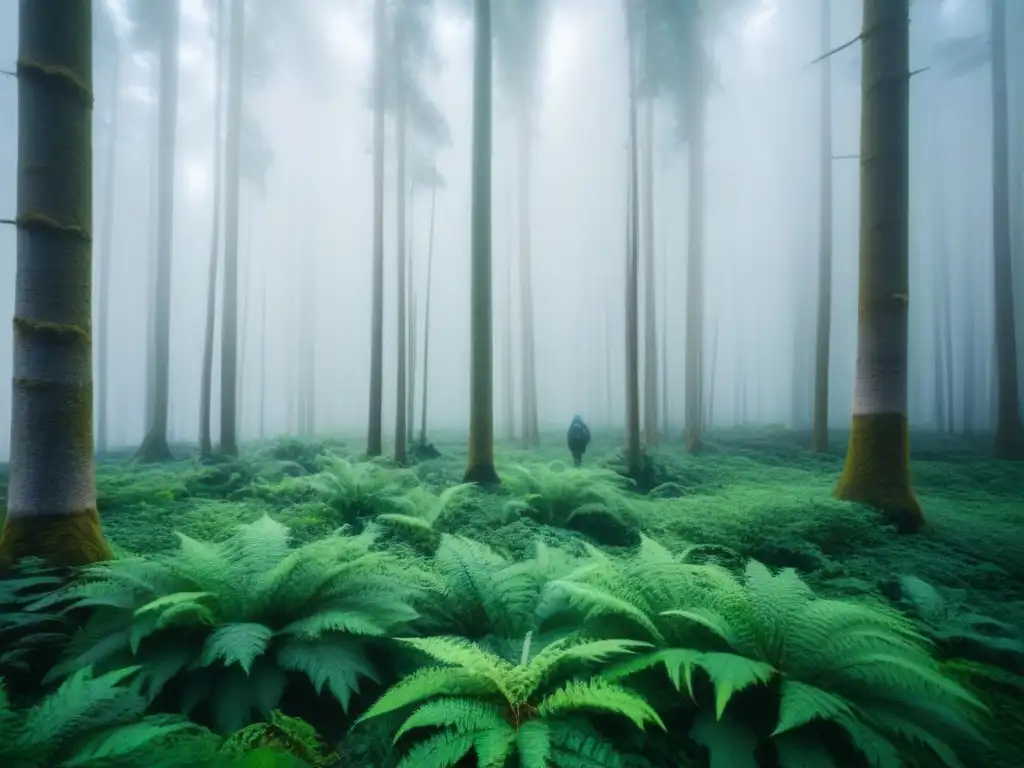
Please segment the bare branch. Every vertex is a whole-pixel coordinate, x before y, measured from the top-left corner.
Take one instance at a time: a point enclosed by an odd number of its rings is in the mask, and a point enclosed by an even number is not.
[[[0,225],[9,225],[16,226],[16,221],[12,219],[0,219]]]
[[[863,37],[863,33],[845,43],[827,52],[808,63],[807,67],[812,66],[842,51],[860,41]]]
[[[0,75],[7,76],[12,78],[16,78],[18,74],[14,71],[6,70],[0,70]]]
[[[926,71],[932,67],[923,67],[918,69],[914,70],[909,73],[908,77],[912,77],[916,75]]]
[[[852,154],[848,155],[832,155],[831,158],[833,160],[842,160],[859,159],[860,155],[858,154]]]

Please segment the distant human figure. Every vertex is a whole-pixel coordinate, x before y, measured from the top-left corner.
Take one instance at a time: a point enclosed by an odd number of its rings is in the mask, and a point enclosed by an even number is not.
[[[575,467],[581,467],[583,456],[591,439],[590,430],[579,415],[574,415],[567,433],[567,440],[569,449],[572,454]]]

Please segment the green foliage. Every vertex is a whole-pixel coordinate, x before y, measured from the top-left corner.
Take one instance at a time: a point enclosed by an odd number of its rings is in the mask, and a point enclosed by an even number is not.
[[[58,676],[87,663],[113,668],[130,664],[143,665],[133,684],[151,702],[163,693],[173,697],[186,715],[203,701],[217,730],[227,734],[250,722],[253,709],[267,715],[278,705],[294,674],[307,679],[318,693],[325,690],[346,709],[364,678],[377,679],[377,671],[366,654],[369,644],[412,621],[417,615],[407,602],[414,594],[395,556],[371,549],[372,536],[333,536],[295,549],[288,545],[288,528],[266,517],[239,528],[233,536],[215,545],[181,535],[179,552],[152,558],[115,561],[85,568],[83,582],[70,588],[71,607],[96,609],[85,628],[74,640],[64,661],[51,675]]]
[[[625,492],[631,487],[631,480],[616,472],[608,469],[570,467],[560,460],[546,464],[516,465],[501,470],[505,486],[519,498],[508,505],[509,511],[523,513],[543,524],[565,528],[578,528],[586,517],[603,516],[620,530],[628,530],[636,526],[631,522],[633,506]]]
[[[161,715],[144,716],[147,702],[143,696],[119,683],[137,673],[137,666],[95,676],[91,667],[78,668],[53,694],[27,710],[12,710],[0,680],[0,763],[7,768],[133,768],[140,765],[153,766],[185,765],[181,758],[196,759],[213,757],[219,742],[212,734],[180,717]]]
[[[45,596],[52,595],[60,591],[65,583],[65,576],[59,570],[48,568],[40,561],[26,558],[0,579],[0,677],[11,678],[12,674],[24,675],[30,672],[34,662],[56,652],[66,644],[71,634],[72,625],[55,606],[53,610],[27,611],[28,606]]]
[[[327,748],[314,729],[308,723],[275,710],[271,712],[268,722],[254,723],[244,727],[227,738],[221,748],[221,754],[234,757],[242,757],[261,752],[268,752],[272,754],[287,754],[314,768],[335,764],[337,755]]]
[[[642,730],[648,722],[664,727],[657,713],[636,693],[597,676],[560,679],[559,672],[631,653],[642,643],[565,637],[550,644],[531,657],[531,636],[527,634],[518,663],[507,661],[462,638],[436,637],[403,640],[432,659],[436,665],[424,667],[389,689],[360,719],[368,719],[418,705],[393,735],[396,742],[413,729],[430,728],[435,732],[412,746],[399,766],[410,768],[448,768],[474,751],[480,768],[503,768],[510,756],[517,753],[521,768],[538,768],[601,765],[610,768],[623,765],[623,757],[582,721],[572,719],[581,712],[601,711],[627,719]]]
[[[985,743],[973,719],[985,710],[977,698],[942,673],[922,638],[907,619],[882,607],[817,598],[792,569],[774,575],[760,563],[750,562],[742,581],[718,566],[689,566],[649,540],[634,557],[616,564],[603,554],[557,585],[586,624],[606,635],[641,638],[657,645],[658,650],[609,672],[613,679],[628,677],[653,666],[664,666],[674,687],[685,690],[700,707],[690,735],[708,748],[713,764],[757,766],[753,752],[766,736],[773,740],[782,768],[812,764],[835,765],[834,743],[821,737],[821,723],[831,723],[843,730],[852,746],[874,766],[898,768],[925,747],[947,766],[961,766],[952,747]],[[768,683],[779,713],[769,733],[762,733],[740,712],[725,709],[737,694]],[[700,670],[714,694],[706,708],[695,675]],[[742,759],[736,750],[746,744]]]

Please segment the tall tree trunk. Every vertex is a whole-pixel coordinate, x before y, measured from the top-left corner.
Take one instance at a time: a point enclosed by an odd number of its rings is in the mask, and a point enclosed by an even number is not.
[[[382,452],[383,368],[383,299],[384,271],[384,171],[386,60],[386,0],[376,0],[374,15],[374,122],[373,153],[373,243],[370,381],[367,451],[368,456],[380,456]]]
[[[514,237],[510,225],[508,249],[506,254],[505,307],[505,316],[503,340],[504,376],[505,380],[504,391],[504,397],[505,437],[510,441],[515,439],[515,405],[513,345],[512,331],[513,315],[512,305],[513,299],[513,283]],[[513,209],[509,201],[509,210]]]
[[[656,265],[654,227],[655,218],[654,213],[655,194],[654,189],[654,126],[655,120],[653,95],[649,95],[645,100],[642,152],[644,197],[642,206],[643,216],[643,249],[645,265],[645,277],[644,390],[643,404],[644,422],[644,440],[648,446],[656,446],[658,441],[658,363],[655,276]],[[653,9],[649,2],[645,7],[645,39],[644,44],[646,77],[652,78],[652,60],[654,44],[652,39],[653,25]]]
[[[428,400],[430,321],[431,313],[432,270],[434,250],[434,231],[436,207],[436,185],[432,187],[427,266],[425,313],[424,323],[423,380],[423,387],[421,412],[420,443],[425,446],[427,442],[427,406]]]
[[[626,0],[626,13],[628,33],[629,110],[627,207],[626,244],[625,317],[626,425],[627,433],[626,460],[628,472],[632,477],[641,473],[643,459],[640,433],[639,350],[639,245],[638,110],[638,80],[636,56],[637,22]]]
[[[997,378],[997,418],[993,450],[996,457],[1001,459],[1024,460],[1024,429],[1020,409],[1017,358],[1010,210],[1008,73],[1006,47],[1006,0],[991,0],[992,89],[993,224],[995,299],[995,331]]]
[[[157,256],[159,240],[159,137],[158,133],[159,121],[157,116],[153,133],[154,140],[151,149],[149,183],[149,206],[147,227],[146,302],[144,308],[145,342],[146,352],[145,356],[144,399],[144,435],[147,434],[154,418],[156,379],[156,307],[157,285]],[[154,90],[159,91],[159,67],[155,67],[156,73],[153,84]]]
[[[820,144],[819,154],[820,172],[819,206],[819,245],[814,397],[812,450],[819,453],[828,451],[829,373],[832,289],[832,140],[831,57],[826,57],[821,63]],[[822,52],[830,50],[830,0],[822,0],[821,47]]]
[[[220,448],[223,455],[238,455],[237,421],[238,417],[238,372],[239,350],[238,340],[239,310],[239,291],[238,287],[240,222],[240,145],[243,93],[245,21],[245,0],[231,0],[231,31],[226,128],[225,188],[225,241],[222,310],[221,371]]]
[[[26,557],[40,558],[53,566],[80,566],[113,557],[101,530],[94,483],[92,356],[91,350],[92,226],[92,3],[87,0],[21,0],[19,14],[18,95],[17,262],[13,348],[14,352],[7,510],[0,542],[0,564],[7,566]]]
[[[517,203],[519,227],[520,288],[522,335],[521,341],[522,361],[522,445],[530,449],[539,445],[539,432],[535,358],[535,335],[533,305],[530,191],[532,156],[532,115],[527,109],[519,115],[518,132],[518,199]]]
[[[211,419],[212,381],[216,315],[216,303],[220,241],[220,223],[223,175],[223,142],[222,131],[223,103],[223,70],[225,49],[224,40],[224,9],[222,0],[216,0],[216,47],[214,115],[214,138],[213,155],[214,171],[213,204],[208,272],[207,300],[204,339],[204,348],[201,377],[199,442],[201,455],[206,456],[212,454]]]
[[[493,486],[499,482],[493,459],[493,404],[491,224],[492,90],[492,51],[491,0],[475,0],[475,29],[474,52],[471,230],[471,355],[470,428],[468,446],[468,464],[463,481]]]
[[[689,208],[686,301],[686,329],[685,346],[686,358],[685,425],[687,450],[694,454],[702,449],[703,355],[704,258],[705,170],[705,130],[704,119],[706,86],[705,65],[705,54],[697,21],[691,24],[693,39],[689,41],[689,97],[688,134],[689,140],[688,199]]]
[[[706,407],[704,423],[707,429],[711,429],[713,424],[714,408],[714,400],[716,388],[716,380],[717,364],[719,353],[719,326],[717,314],[713,321],[711,340],[711,356],[707,386]]]
[[[408,366],[408,387],[406,401],[407,405],[406,434],[407,445],[414,444],[415,415],[414,411],[416,387],[417,354],[417,296],[415,290],[415,273],[413,257],[414,236],[413,238],[415,217],[413,213],[413,206],[415,202],[415,196],[410,193],[409,202],[410,209],[408,217],[407,235],[408,239],[407,280],[407,289],[405,294],[408,302],[408,336],[407,340]]]
[[[158,190],[158,235],[157,252],[154,384],[152,422],[138,453],[140,459],[147,461],[164,461],[172,458],[168,443],[168,426],[170,383],[170,327],[174,208],[174,178],[176,150],[178,86],[179,32],[180,10],[178,0],[173,0],[161,6],[165,15],[160,42],[160,54]]]
[[[845,465],[834,494],[839,498],[876,507],[904,533],[921,530],[925,518],[911,486],[907,410],[909,254],[908,242],[909,184],[909,0],[863,0],[861,157],[873,160],[861,165],[858,338],[852,430]]]
[[[261,349],[260,360],[260,398],[258,432],[258,436],[261,441],[265,438],[266,396],[267,352],[267,309],[268,271],[266,263],[263,270],[263,277],[261,308],[261,324],[260,345]]]
[[[975,278],[975,267],[966,259],[962,259],[962,271],[960,287],[961,296],[967,297],[961,323],[961,332],[963,336],[962,349],[962,387],[960,393],[960,401],[962,416],[962,431],[969,435],[975,433],[977,428],[976,422],[978,389],[977,353],[978,339],[976,318],[969,308],[977,294]]]
[[[661,297],[661,333],[660,356],[661,391],[661,408],[662,432],[667,435],[670,428],[669,418],[668,367],[668,346],[667,342],[668,332],[668,291],[667,287],[668,279],[668,251],[664,234],[662,234],[662,263],[661,284],[662,288]]]
[[[99,338],[97,368],[97,405],[98,411],[96,421],[97,451],[102,454],[108,450],[109,353],[110,349],[109,314],[109,299],[111,279],[112,245],[115,198],[116,159],[117,155],[120,111],[120,85],[121,55],[119,47],[115,50],[111,81],[111,105],[107,137],[109,142],[104,181],[104,208],[98,270],[99,282],[97,294]]]
[[[247,369],[248,335],[251,323],[250,306],[251,296],[253,231],[257,217],[254,196],[250,196],[248,215],[243,217],[246,222],[246,241],[244,257],[240,266],[244,267],[244,278],[239,300],[240,308],[238,358],[237,369],[239,373],[236,379],[236,419],[238,439],[241,439],[242,429],[245,423],[246,403],[245,373]],[[312,361],[315,350],[315,318],[316,294],[313,290],[308,306],[311,318],[310,325],[311,330],[307,337]],[[315,258],[314,265],[310,272],[310,280],[315,286]],[[313,418],[312,404],[309,417]]]
[[[402,55],[404,47],[403,25],[400,21],[395,40],[396,76],[395,81],[396,95],[396,129],[395,133],[397,170],[397,195],[396,218],[397,240],[397,278],[396,283],[397,325],[396,408],[394,450],[394,461],[403,466],[407,461],[407,361],[406,250],[406,205],[408,189],[406,161],[407,157],[407,111]]]

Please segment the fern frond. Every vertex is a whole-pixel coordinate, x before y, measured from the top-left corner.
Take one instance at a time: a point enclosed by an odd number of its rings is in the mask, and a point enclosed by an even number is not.
[[[389,713],[437,696],[482,696],[499,693],[498,687],[488,678],[460,668],[444,666],[423,667],[404,678],[386,691],[357,721],[358,722]]]
[[[665,730],[665,726],[657,712],[639,695],[602,678],[592,678],[588,680],[573,680],[542,699],[536,708],[541,717],[563,716],[573,711],[584,710],[600,710],[626,717],[642,730],[647,722],[652,722]]]
[[[248,675],[255,660],[266,652],[273,633],[271,629],[259,623],[249,622],[225,624],[219,627],[208,637],[203,647],[198,664],[205,667],[221,661],[226,666],[237,663]]]
[[[475,734],[449,731],[442,732],[416,744],[410,750],[402,759],[397,768],[452,768],[456,765],[473,750],[476,740]]]
[[[393,739],[395,743],[406,733],[414,728],[427,727],[449,727],[460,732],[478,732],[486,730],[502,730],[511,726],[503,719],[501,709],[496,705],[469,698],[457,697],[446,697],[430,701],[420,706],[405,720],[395,733]]]
[[[766,683],[775,676],[776,670],[769,664],[735,654],[710,652],[702,655],[697,663],[709,676],[714,686],[715,694],[716,718],[721,719],[724,710],[733,695],[754,684]]]

